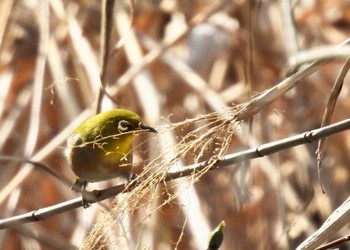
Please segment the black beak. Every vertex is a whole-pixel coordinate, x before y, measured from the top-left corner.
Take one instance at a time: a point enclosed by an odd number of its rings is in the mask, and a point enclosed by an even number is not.
[[[146,131],[146,132],[150,132],[157,133],[157,131],[153,128],[143,123],[140,123],[139,125],[140,129]]]

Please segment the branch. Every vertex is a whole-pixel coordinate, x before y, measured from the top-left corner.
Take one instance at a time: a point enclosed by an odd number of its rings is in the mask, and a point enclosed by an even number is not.
[[[102,33],[101,34],[101,68],[100,72],[101,84],[101,89],[99,93],[97,104],[96,113],[101,113],[101,105],[103,97],[105,93],[105,89],[107,85],[107,74],[109,61],[110,47],[113,23],[114,0],[102,0],[102,10],[101,29]]]
[[[216,162],[211,169],[217,169],[248,160],[262,157],[290,148],[307,143],[311,143],[334,134],[350,129],[350,119],[347,119],[327,126],[306,132],[290,137],[279,140],[274,142],[268,143],[237,153],[230,154],[225,156],[221,159],[217,159]],[[27,213],[6,219],[0,220],[0,229],[16,226],[19,224],[42,220],[52,216],[66,212],[83,206],[83,200],[90,203],[95,203],[115,196],[121,193],[129,192],[131,191],[142,182],[134,180],[127,183],[101,190],[85,191],[82,192],[82,197],[80,197],[45,208],[38,209]],[[163,181],[168,181],[191,175],[195,172],[201,171],[210,164],[212,164],[212,161],[205,161],[188,166],[176,171],[169,171]]]
[[[66,186],[71,188],[78,192],[80,192],[80,188],[77,186],[72,186],[72,181],[65,177],[61,175],[56,172],[50,167],[42,163],[36,161],[30,160],[20,157],[12,156],[0,155],[0,163],[1,161],[10,162],[14,162],[27,163],[32,165],[38,169],[50,175]]]

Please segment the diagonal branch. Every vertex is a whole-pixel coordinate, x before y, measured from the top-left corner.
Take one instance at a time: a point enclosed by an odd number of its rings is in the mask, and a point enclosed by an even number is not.
[[[276,141],[268,143],[237,153],[230,154],[225,156],[221,159],[217,159],[211,169],[217,169],[248,160],[262,157],[290,148],[307,143],[311,143],[334,134],[350,129],[350,118],[331,125],[316,129],[293,136]],[[83,207],[82,196],[74,199],[48,207],[35,210],[24,214],[1,220],[0,221],[0,229],[3,229],[19,225],[19,224],[42,220],[52,216],[66,212],[73,209]],[[142,182],[131,181],[131,182],[105,189],[101,190],[85,191],[83,193],[84,200],[90,203],[95,203],[115,196],[121,193],[129,192]],[[166,174],[163,181],[169,181],[183,177],[189,176],[195,172],[202,170],[213,162],[209,160],[188,166],[176,171],[171,171]]]

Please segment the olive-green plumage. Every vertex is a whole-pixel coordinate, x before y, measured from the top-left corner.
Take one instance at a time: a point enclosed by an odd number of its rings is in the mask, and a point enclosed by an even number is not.
[[[79,179],[79,181],[86,182],[95,182],[107,180],[118,177],[130,178],[132,174],[132,143],[134,136],[138,133],[143,131],[150,132],[157,132],[154,128],[148,126],[143,123],[138,115],[130,111],[122,109],[114,109],[96,115],[88,119],[78,126],[67,141],[67,149],[65,153],[73,171]]]

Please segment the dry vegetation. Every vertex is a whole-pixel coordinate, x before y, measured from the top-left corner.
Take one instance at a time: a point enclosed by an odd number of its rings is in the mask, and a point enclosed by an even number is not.
[[[304,77],[290,86],[287,93],[277,92],[271,101],[254,103],[254,109],[246,111],[244,104],[303,68],[299,60],[324,58],[323,53],[347,40],[350,33],[350,4],[346,0],[302,1],[240,1],[168,0],[116,1],[114,12],[114,24],[109,34],[111,47],[106,71],[102,71],[102,82],[106,83],[102,102],[98,102],[101,84],[101,1],[65,1],[1,0],[0,6],[0,154],[25,158],[44,163],[63,176],[73,180],[74,176],[62,154],[66,138],[77,125],[96,112],[97,103],[104,110],[119,107],[130,109],[140,114],[145,122],[159,129],[159,135],[142,135],[137,138],[134,149],[135,172],[141,177],[152,176],[131,192],[106,200],[87,209],[80,208],[40,221],[0,231],[0,245],[2,249],[173,249],[205,249],[210,232],[222,220],[226,221],[225,238],[221,249],[293,249],[320,227],[325,220],[348,196],[350,190],[349,153],[349,131],[329,138],[322,164],[322,183],[326,193],[322,192],[317,170],[316,144],[303,145],[260,159],[209,171],[210,166],[190,176],[167,182],[163,181],[166,173],[203,160],[209,160],[212,165],[224,155],[320,127],[332,88],[349,54],[349,49],[332,57],[333,61],[323,61]],[[29,164],[2,161],[0,176],[0,217],[5,218],[65,201],[79,196],[60,182]],[[333,122],[348,118],[349,98],[349,87],[346,79],[334,110]],[[96,189],[120,183],[119,179],[106,183],[94,184],[88,189]],[[350,228],[346,227],[334,235],[329,241],[350,233]],[[299,56],[301,51],[310,53]],[[326,49],[312,50],[330,46]]]

